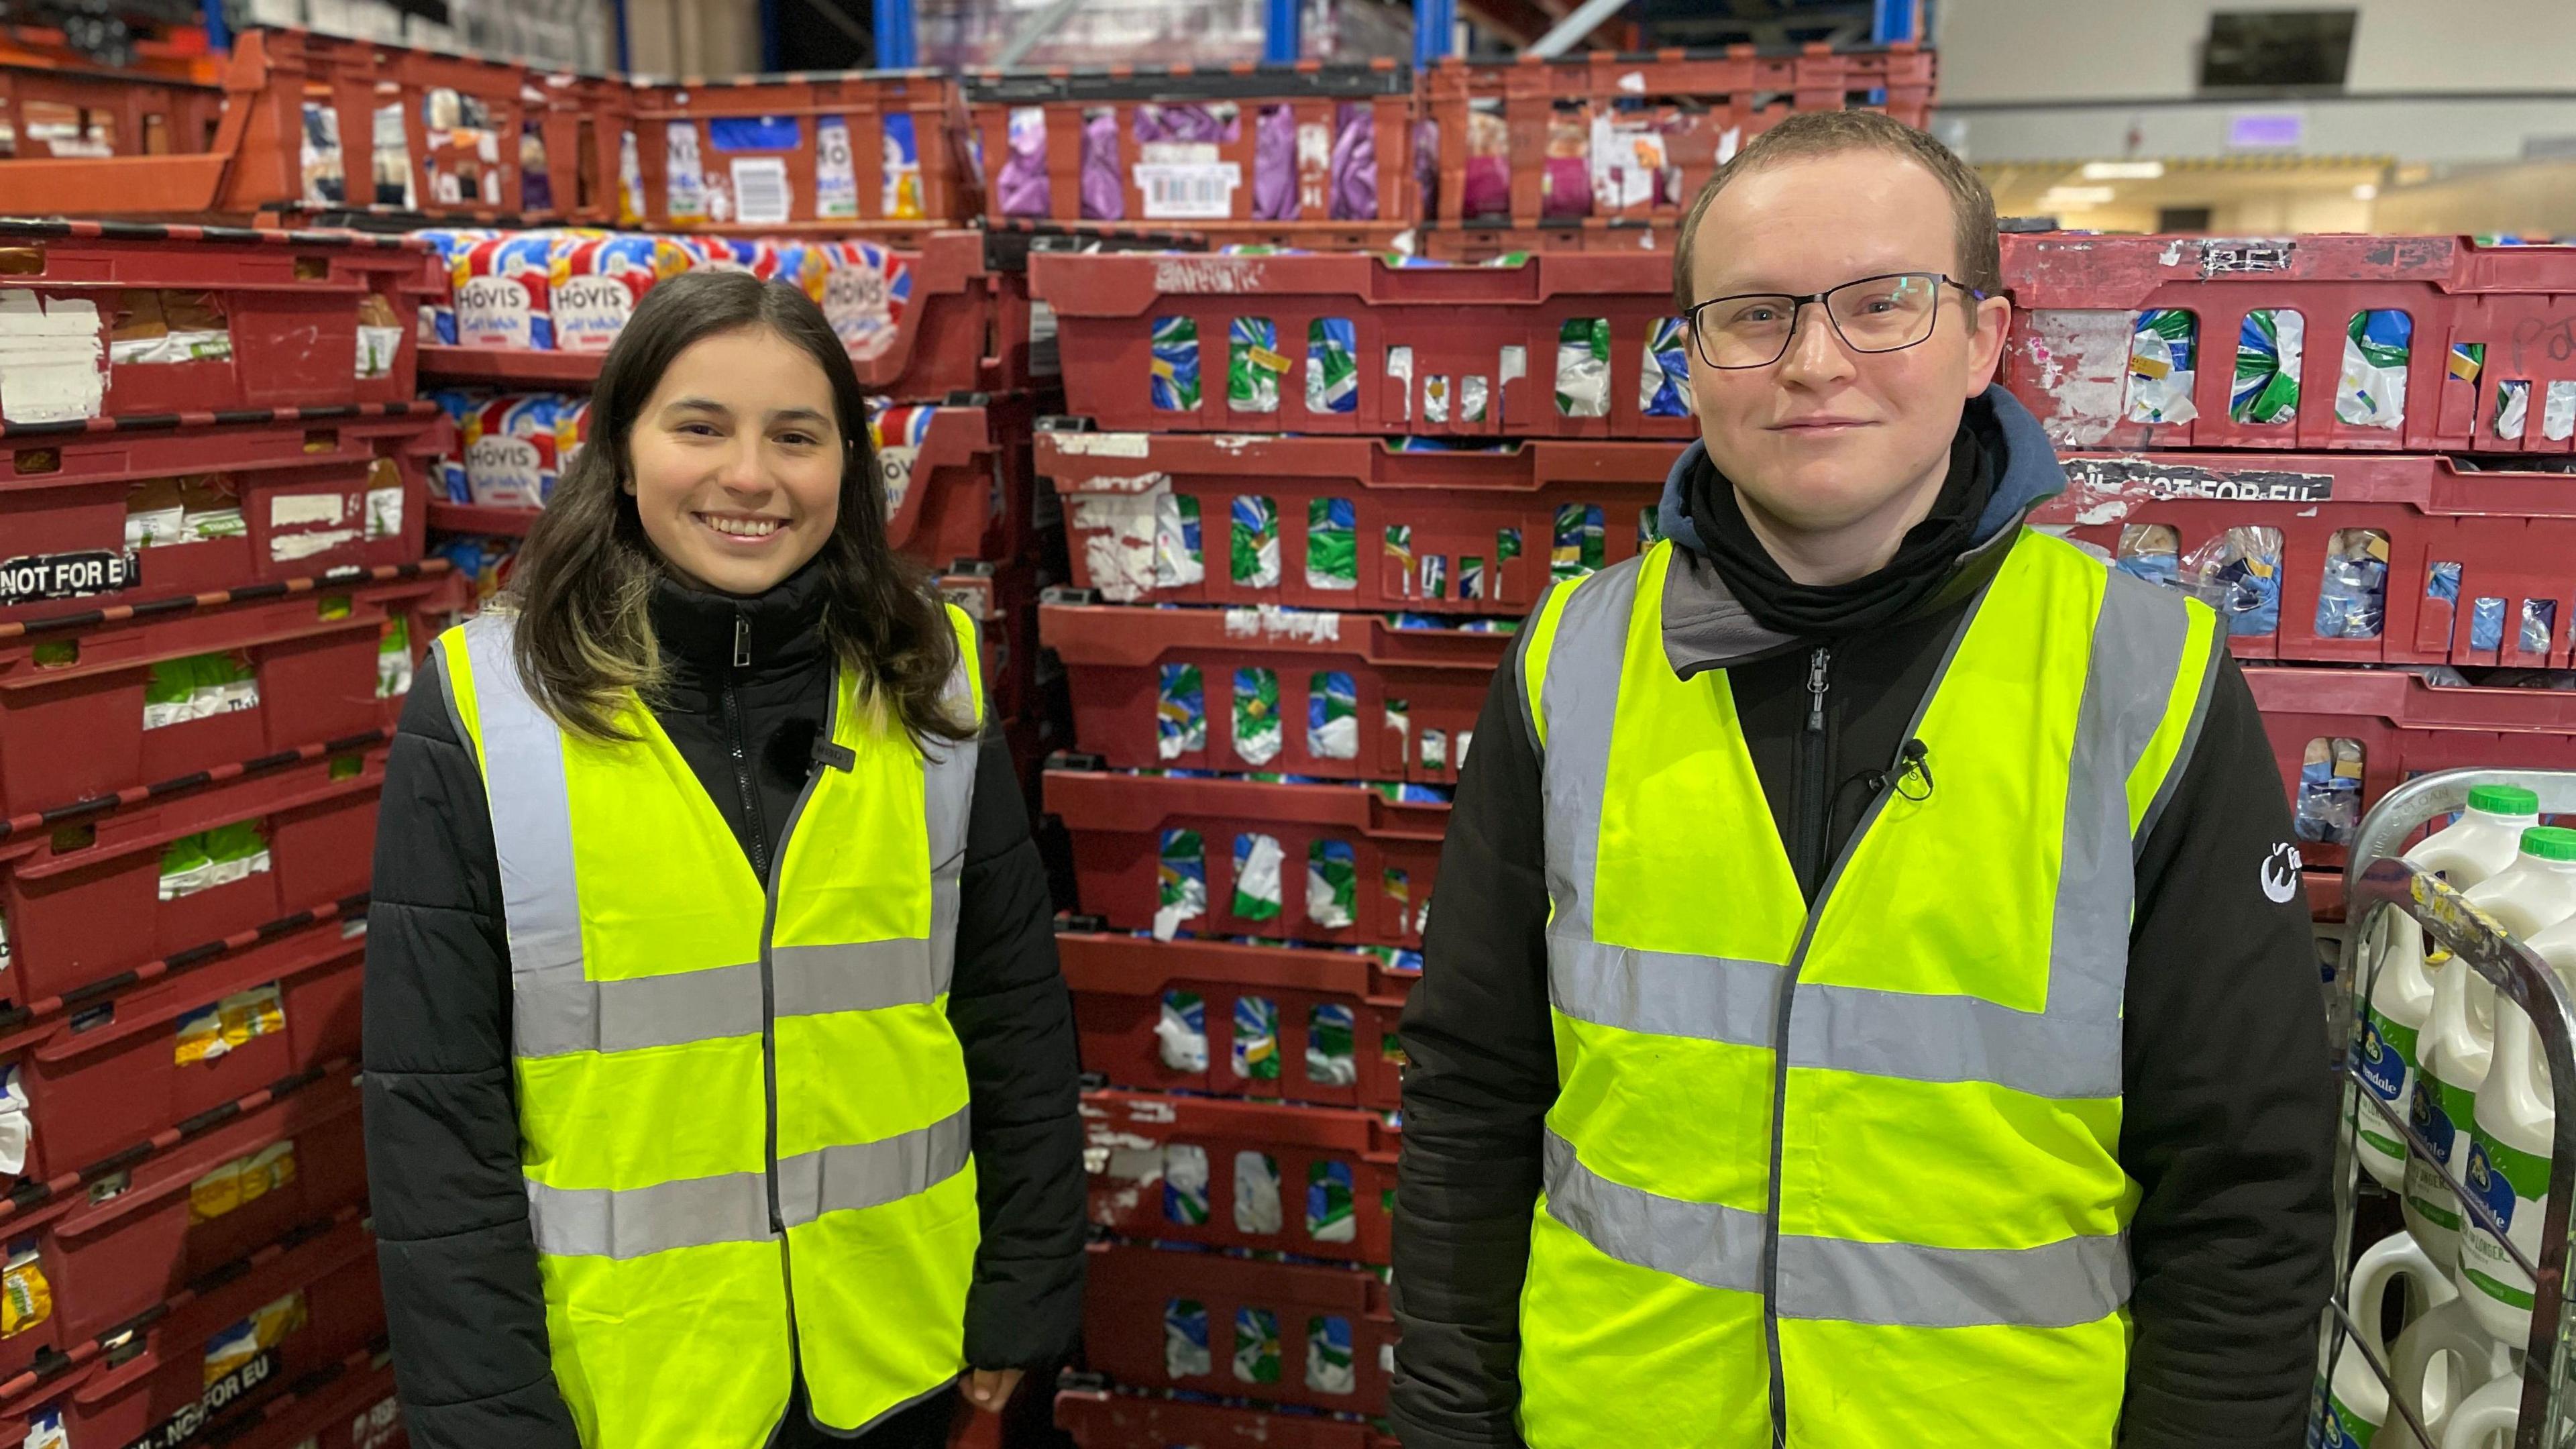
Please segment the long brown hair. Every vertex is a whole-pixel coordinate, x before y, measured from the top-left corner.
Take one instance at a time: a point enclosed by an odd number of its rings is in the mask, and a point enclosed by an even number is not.
[[[865,403],[850,358],[816,303],[801,290],[744,273],[705,271],[664,280],[644,297],[604,360],[589,412],[589,436],[532,528],[503,603],[519,615],[514,647],[516,667],[528,693],[566,730],[610,743],[635,738],[617,720],[629,696],[654,699],[665,670],[647,605],[668,568],[649,541],[624,481],[631,475],[631,431],[674,358],[704,338],[748,328],[764,329],[812,354],[831,386],[844,453],[838,522],[815,558],[830,580],[820,626],[833,655],[859,679],[862,692],[920,741],[963,741],[976,733],[943,699],[958,657],[957,640],[923,568],[893,552],[886,535],[884,491],[868,436]]]

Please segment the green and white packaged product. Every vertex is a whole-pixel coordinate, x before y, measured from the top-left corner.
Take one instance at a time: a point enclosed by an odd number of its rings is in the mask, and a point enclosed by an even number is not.
[[[2348,426],[2394,429],[2402,424],[2405,411],[2408,361],[2411,349],[2412,320],[2404,311],[2377,309],[2354,314],[2347,328],[2335,405],[2337,417]]]
[[[1349,1395],[1357,1392],[1350,1322],[1345,1316],[1319,1315],[1309,1319],[1306,1376],[1306,1387],[1313,1392],[1332,1395]]]
[[[1237,495],[1231,503],[1231,579],[1238,587],[1277,588],[1281,578],[1277,514],[1274,501],[1266,496]]]
[[[1356,1241],[1352,1170],[1346,1162],[1317,1160],[1309,1164],[1307,1185],[1306,1230],[1310,1239],[1319,1242],[1346,1243]]]
[[[1502,566],[1509,561],[1523,554],[1523,531],[1517,527],[1505,527],[1497,531],[1496,540],[1495,565],[1498,583]]]
[[[381,700],[406,696],[412,685],[414,667],[407,621],[398,615],[388,623],[380,637],[377,659],[377,698]]]
[[[1290,369],[1290,360],[1277,351],[1277,328],[1272,318],[1236,317],[1229,325],[1228,382],[1228,404],[1234,411],[1268,413],[1279,409],[1280,382]]]
[[[1164,1209],[1167,1221],[1188,1226],[1205,1225],[1210,1215],[1209,1191],[1210,1170],[1204,1147],[1185,1144],[1168,1144],[1164,1149]]]
[[[1353,590],[1357,589],[1355,508],[1348,498],[1315,498],[1308,502],[1305,578],[1310,589]]]
[[[146,685],[143,726],[146,731],[259,707],[260,698],[255,668],[245,656],[227,650],[163,661],[151,666]]]
[[[1459,560],[1459,598],[1463,600],[1480,599],[1484,597],[1485,581],[1482,556],[1462,555]]]
[[[1309,680],[1306,750],[1315,759],[1356,760],[1358,741],[1356,682],[1352,674],[1345,671],[1316,671]]]
[[[1405,400],[1402,421],[1409,423],[1413,420],[1413,349],[1409,345],[1388,347],[1386,360],[1387,376],[1401,383],[1401,390]]]
[[[1156,549],[1154,561],[1155,583],[1158,588],[1184,587],[1201,583],[1205,577],[1202,544],[1201,509],[1198,499],[1187,494],[1161,494],[1156,506]]]
[[[1425,554],[1420,556],[1419,566],[1420,582],[1420,596],[1426,599],[1441,599],[1447,597],[1448,557],[1440,554]]]
[[[1186,1299],[1173,1299],[1168,1302],[1165,1312],[1165,1370],[1168,1377],[1177,1380],[1212,1374],[1213,1362],[1210,1347],[1208,1310],[1202,1302]]]
[[[1275,670],[1263,667],[1238,668],[1233,675],[1233,749],[1241,762],[1257,768],[1275,760],[1282,746],[1279,681]]]
[[[1153,932],[1158,939],[1171,940],[1181,924],[1204,917],[1208,906],[1204,847],[1199,833],[1188,829],[1165,829],[1160,838],[1158,865],[1159,903]]]
[[[1448,767],[1448,737],[1445,731],[1426,728],[1421,733],[1421,763],[1424,770],[1431,772],[1445,772]]]
[[[1276,1003],[1267,997],[1243,994],[1235,999],[1231,1040],[1231,1065],[1235,1078],[1248,1081],[1276,1081],[1280,1078],[1279,1019]]]
[[[1280,917],[1284,901],[1281,877],[1284,852],[1276,837],[1265,833],[1245,833],[1237,835],[1234,852],[1235,871],[1232,914],[1244,921],[1268,921]]]
[[[204,834],[193,834],[174,840],[164,849],[159,870],[158,898],[165,903],[190,896],[211,888],[213,865]]]
[[[1321,1003],[1312,1008],[1309,1019],[1306,1058],[1308,1080],[1323,1085],[1346,1087],[1356,1084],[1355,1015],[1350,1007],[1332,1003]]]
[[[2543,437],[2549,441],[2564,442],[2576,435],[2576,381],[2554,380],[2547,384],[2544,396]]]
[[[1354,325],[1348,318],[1314,318],[1309,327],[1306,372],[1306,408],[1313,413],[1351,413],[1356,411],[1357,386]]]
[[[1600,569],[1606,560],[1606,536],[1603,511],[1598,505],[1566,504],[1557,508],[1554,519],[1551,554],[1551,578],[1556,580],[1577,579]]]
[[[1385,896],[1392,906],[1399,931],[1410,912],[1409,873],[1400,868],[1388,867],[1383,871],[1382,883]]]
[[[1415,557],[1412,548],[1412,530],[1410,524],[1391,524],[1384,531],[1382,557],[1396,568],[1404,581],[1404,586],[1409,592],[1413,580]]]
[[[1355,924],[1356,868],[1352,845],[1343,841],[1320,839],[1310,842],[1306,881],[1306,914],[1310,923],[1322,929],[1345,929]]]
[[[1281,1352],[1276,1314],[1270,1309],[1246,1306],[1238,1308],[1235,1318],[1235,1340],[1233,1358],[1233,1372],[1237,1381],[1254,1384],[1277,1384],[1281,1374]]]
[[[1201,405],[1200,354],[1197,323],[1188,317],[1159,317],[1152,322],[1150,338],[1151,406],[1162,411],[1196,412]]]
[[[1452,396],[1449,375],[1433,374],[1425,376],[1423,385],[1424,417],[1425,423],[1446,425],[1450,420]]]
[[[1164,1066],[1174,1071],[1193,1074],[1203,1073],[1208,1069],[1209,1055],[1205,1021],[1205,1003],[1200,995],[1188,991],[1168,990],[1162,996],[1156,1032],[1159,1056]]]
[[[1409,701],[1397,699],[1387,699],[1383,710],[1386,726],[1394,737],[1394,757],[1399,766],[1411,763]]]
[[[1169,762],[1206,749],[1204,690],[1200,667],[1190,664],[1167,664],[1160,666],[1157,702],[1157,758]]]
[[[1554,388],[1558,410],[1562,416],[1599,417],[1608,415],[1610,394],[1610,326],[1607,318],[1570,318],[1561,325]]]
[[[2498,383],[2493,431],[2500,440],[2514,441],[2522,439],[2526,429],[2531,384],[2526,380],[2506,379]]]
[[[2304,318],[2292,310],[2258,309],[2249,312],[2241,324],[2230,407],[2231,417],[2235,422],[2272,425],[2294,421],[2300,398],[2300,370],[2303,358]]]
[[[1651,417],[1683,417],[1690,413],[1687,338],[1687,326],[1680,317],[1659,318],[1649,332],[1640,379],[1639,397],[1642,414]]]
[[[1488,378],[1480,374],[1468,374],[1461,378],[1458,398],[1461,421],[1469,423],[1481,422],[1486,419],[1489,396]]]
[[[1238,1152],[1234,1160],[1234,1192],[1232,1210],[1236,1230],[1247,1235],[1270,1235],[1280,1233],[1284,1223],[1280,1177],[1275,1159],[1260,1150],[1245,1149]]]
[[[2183,309],[2149,309],[2138,313],[2133,333],[2128,372],[2127,420],[2146,424],[2181,424],[2198,417],[2193,397],[2196,374],[2197,321],[2193,314]]]

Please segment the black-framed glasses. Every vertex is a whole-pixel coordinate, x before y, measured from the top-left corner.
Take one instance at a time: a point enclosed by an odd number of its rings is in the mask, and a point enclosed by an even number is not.
[[[1685,315],[1701,361],[1712,368],[1728,370],[1767,367],[1785,355],[1793,336],[1799,311],[1808,303],[1820,304],[1837,334],[1854,352],[1887,353],[1917,345],[1930,336],[1937,322],[1942,287],[1955,286],[1981,302],[1989,294],[1937,272],[1904,272],[1865,277],[1817,294],[1754,293],[1719,297],[1694,305]]]

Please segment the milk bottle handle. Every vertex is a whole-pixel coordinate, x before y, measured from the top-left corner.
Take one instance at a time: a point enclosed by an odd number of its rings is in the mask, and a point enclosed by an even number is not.
[[[2398,1362],[2392,1363],[2393,1400],[2399,1400],[2430,1430],[2446,1433],[2450,1416],[2478,1390],[2499,1377],[2513,1377],[2509,1350],[2484,1334],[2462,1304],[2447,1301],[2409,1326],[2399,1337]],[[2449,1354],[2459,1383],[2454,1391],[2459,1396],[2444,1414],[2426,1410],[2424,1392],[2434,1364]],[[2400,1421],[2392,1405],[2391,1422]]]
[[[2348,1301],[2356,1330],[2381,1365],[2392,1366],[2389,1346],[2382,1337],[2385,1292],[2402,1279],[2411,1276],[2424,1294],[2427,1311],[2458,1296],[2450,1276],[2441,1271],[2409,1233],[2399,1231],[2367,1250],[2357,1263],[2349,1286]]]
[[[2487,1449],[2491,1439],[2501,1437],[2508,1446],[2518,1425],[2523,1384],[2520,1375],[2509,1374],[2491,1381],[2466,1399],[2453,1413],[2440,1441],[2440,1449]]]

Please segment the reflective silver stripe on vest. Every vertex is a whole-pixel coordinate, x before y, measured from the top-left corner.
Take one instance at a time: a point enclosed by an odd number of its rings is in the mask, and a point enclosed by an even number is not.
[[[721,1243],[771,1241],[765,1172],[753,1171],[674,1181],[626,1190],[556,1188],[528,1180],[531,1228],[539,1253],[551,1256],[600,1256],[624,1259],[675,1249]],[[969,1157],[970,1121],[966,1108],[939,1122],[880,1142],[833,1147],[780,1160],[780,1207],[789,1228],[807,1223],[828,1212],[877,1206],[922,1192],[963,1170]]]
[[[2078,1237],[2027,1249],[1950,1249],[1786,1235],[1781,1238],[1777,1311],[1781,1317],[1931,1328],[1985,1326],[2069,1327],[2100,1321],[2127,1301],[2132,1276],[2124,1237]],[[1752,1293],[1760,1290],[1765,1221],[1761,1212],[1666,1197],[1607,1180],[1584,1166],[1567,1140],[1548,1130],[1543,1145],[1547,1213],[1609,1257],[1715,1289]]]
[[[495,837],[514,989],[520,980],[567,968],[577,976],[582,966],[582,942],[561,731],[523,690],[512,657],[513,618],[486,612],[462,626],[476,694],[480,746]]]
[[[837,1146],[780,1159],[778,1173],[782,1216],[791,1229],[833,1212],[874,1207],[923,1192],[962,1171],[969,1159],[971,1131],[969,1108],[964,1108],[928,1127],[877,1142]]]
[[[1791,1065],[1927,1081],[1981,1081],[2052,1098],[2108,1097],[2121,1091],[2120,1023],[2134,882],[2125,783],[2159,725],[2187,634],[2181,602],[2153,585],[2113,574],[2096,628],[2072,757],[2053,922],[2048,1010],[2029,1013],[1982,1000],[1801,983],[1790,1020]],[[1760,1046],[1770,1043],[1780,966],[1621,948],[1590,940],[1592,872],[1633,576],[1623,569],[1596,575],[1608,607],[1577,617],[1593,587],[1578,589],[1561,618],[1543,690],[1549,705],[1547,780],[1549,881],[1556,908],[1550,938],[1552,995],[1567,1016],[1615,1028]]]
[[[759,964],[751,963],[666,975],[596,981],[585,979],[578,963],[516,978],[514,989],[514,1051],[520,1057],[545,1057],[577,1051],[615,1052],[758,1034],[762,1030]],[[780,1018],[931,1004],[947,986],[934,969],[931,943],[914,938],[849,944],[772,948],[775,1015]]]

